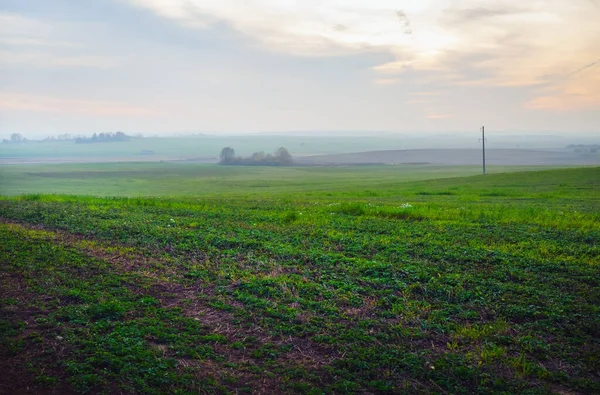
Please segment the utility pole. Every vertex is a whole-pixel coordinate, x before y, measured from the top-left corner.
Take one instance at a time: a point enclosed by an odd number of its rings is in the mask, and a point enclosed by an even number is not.
[[[483,126],[481,127],[482,135],[482,139],[481,137],[482,145],[483,163],[483,175],[486,175],[486,167],[485,148],[485,140],[486,142],[485,135],[485,127]]]

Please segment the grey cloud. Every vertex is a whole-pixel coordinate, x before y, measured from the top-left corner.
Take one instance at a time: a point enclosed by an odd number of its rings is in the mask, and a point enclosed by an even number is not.
[[[196,27],[207,27],[217,22],[217,19],[211,16],[207,13],[197,4],[190,0],[187,0],[182,3],[182,7],[187,15],[187,24]]]
[[[408,35],[412,34],[412,29],[410,20],[408,17],[408,15],[401,10],[397,10],[399,11],[396,11],[396,14],[400,23],[403,27],[404,29],[404,33]]]
[[[569,78],[576,75],[591,69],[597,68],[600,64],[600,59],[599,58],[598,60],[583,66],[567,75],[567,78]]]
[[[442,23],[450,25],[460,24],[482,20],[501,16],[519,14],[526,12],[525,10],[521,9],[497,8],[475,7],[476,8],[456,9],[448,9],[444,10],[441,19]]]

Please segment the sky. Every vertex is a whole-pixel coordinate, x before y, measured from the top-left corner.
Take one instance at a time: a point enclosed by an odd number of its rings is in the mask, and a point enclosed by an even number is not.
[[[65,133],[87,135],[121,130],[131,134],[236,133],[303,131],[350,131],[414,133],[471,132],[486,124],[487,129],[508,133],[600,134],[600,0],[583,0],[269,0],[0,0],[0,137],[16,132],[32,138]]]

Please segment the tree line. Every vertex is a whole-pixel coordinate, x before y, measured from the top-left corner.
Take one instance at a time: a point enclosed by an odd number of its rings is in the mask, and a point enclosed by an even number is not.
[[[234,165],[257,166],[288,166],[293,164],[293,158],[286,148],[282,147],[278,148],[273,154],[266,154],[262,151],[253,153],[250,157],[240,157],[235,155],[235,150],[230,147],[226,147],[221,150],[219,163],[223,165]]]
[[[83,137],[79,137],[75,139],[75,143],[81,144],[84,143],[94,143],[111,142],[115,142],[128,141],[131,137],[120,131],[115,133],[102,133],[98,134],[94,133],[90,138]]]
[[[60,134],[56,136],[51,136],[37,140],[28,139],[19,133],[13,133],[10,135],[10,139],[2,139],[2,143],[7,144],[39,143],[54,142],[60,142],[73,141],[78,144],[87,143],[118,142],[130,140],[132,137],[120,131],[115,133],[107,132],[109,133],[101,133],[97,134],[95,133],[90,137],[80,136],[82,135],[72,136],[69,134]],[[141,138],[141,135],[137,135],[132,138]]]
[[[3,138],[2,143],[7,144],[19,144],[28,142],[29,140],[18,133],[13,133],[10,135],[10,139],[4,139]]]

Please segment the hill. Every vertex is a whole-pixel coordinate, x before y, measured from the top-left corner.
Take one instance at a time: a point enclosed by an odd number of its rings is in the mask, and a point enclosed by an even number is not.
[[[304,165],[340,165],[363,164],[423,164],[458,165],[476,165],[482,162],[482,150],[470,149],[415,149],[413,150],[387,150],[328,155],[320,155],[300,157],[295,159],[297,164]],[[490,165],[502,165],[506,166],[517,165],[596,165],[600,164],[600,154],[585,154],[555,151],[522,150],[516,149],[491,149],[486,151],[486,162]]]

